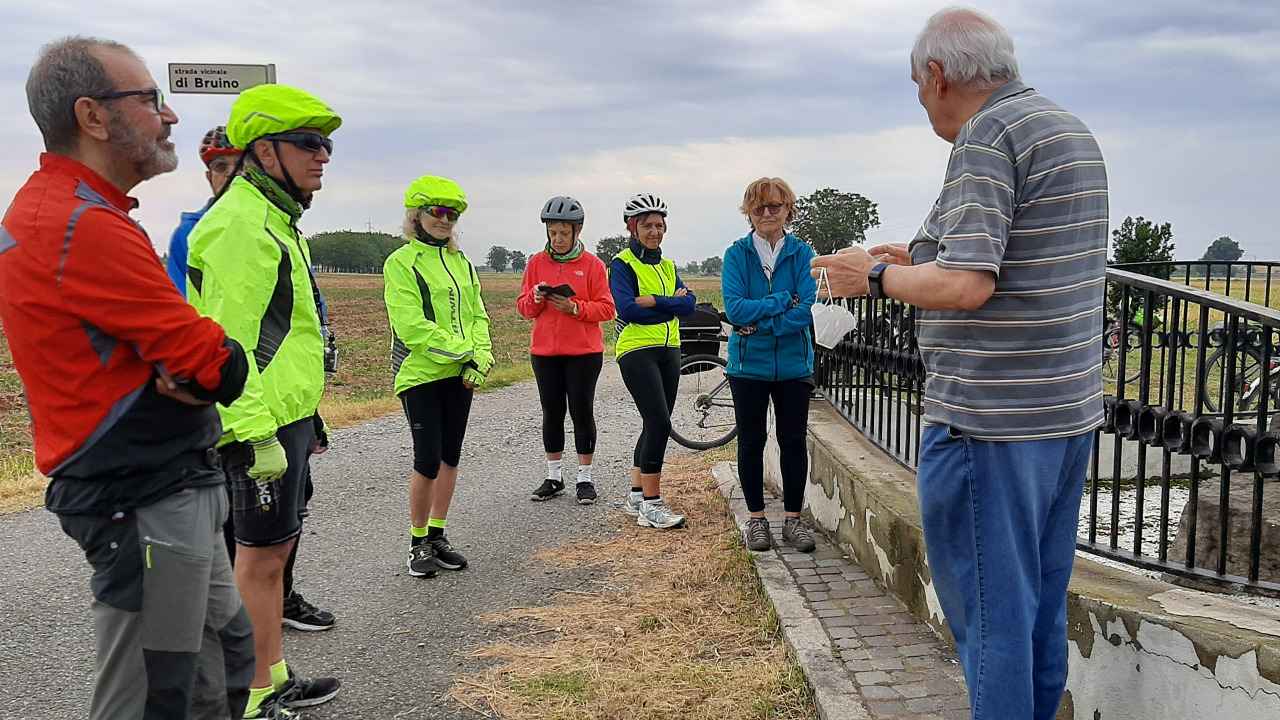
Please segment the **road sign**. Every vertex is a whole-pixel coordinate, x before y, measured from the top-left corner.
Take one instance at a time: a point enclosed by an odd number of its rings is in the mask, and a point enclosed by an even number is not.
[[[226,64],[206,63],[171,63],[168,65],[170,93],[229,94],[236,94],[256,85],[275,82],[275,65]]]

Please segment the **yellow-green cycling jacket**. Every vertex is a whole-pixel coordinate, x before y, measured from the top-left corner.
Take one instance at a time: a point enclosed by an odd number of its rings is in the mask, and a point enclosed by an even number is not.
[[[188,270],[188,299],[200,313],[213,319],[244,347],[251,360],[243,394],[231,406],[218,406],[224,433],[221,443],[261,440],[273,436],[277,428],[314,415],[324,390],[323,343],[311,277],[309,246],[295,225],[302,209],[283,198],[279,206],[243,177],[235,177],[230,186],[193,229],[189,237]]]
[[[494,363],[488,317],[481,295],[481,288],[474,268],[463,252],[413,239],[387,257],[384,266],[384,293],[392,334],[391,357],[395,380],[395,393],[400,394],[413,387],[438,380],[462,375],[466,368],[471,367],[486,376]]]

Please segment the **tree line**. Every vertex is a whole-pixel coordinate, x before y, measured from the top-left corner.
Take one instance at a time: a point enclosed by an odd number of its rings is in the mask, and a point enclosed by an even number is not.
[[[830,188],[823,188],[796,200],[796,215],[791,224],[791,232],[812,246],[818,254],[828,254],[865,241],[867,232],[880,226],[878,204],[862,195]],[[380,273],[386,257],[404,242],[403,238],[389,233],[343,230],[318,233],[309,238],[313,263],[320,272]],[[1112,233],[1112,244],[1109,261],[1113,263],[1152,263],[1151,268],[1138,268],[1146,273],[1168,279],[1170,269],[1156,264],[1171,262],[1176,248],[1171,223],[1129,216]],[[486,258],[489,269],[499,272],[523,272],[530,257],[523,251],[493,245]],[[1238,261],[1245,253],[1238,243],[1227,235],[1210,242],[1199,261]],[[598,239],[594,246],[595,254],[607,262],[628,245],[628,235],[612,235]],[[722,269],[722,257],[714,256],[700,261],[689,261],[680,268],[686,274],[719,275]],[[1209,272],[1215,277],[1225,277],[1228,271],[1225,266],[1212,268]]]

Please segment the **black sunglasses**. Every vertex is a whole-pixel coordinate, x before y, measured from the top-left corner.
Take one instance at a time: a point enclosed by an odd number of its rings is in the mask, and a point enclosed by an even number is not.
[[[323,149],[332,156],[334,146],[332,140],[318,133],[306,132],[286,132],[266,136],[261,139],[284,141],[309,152],[316,153]]]
[[[457,209],[445,206],[433,205],[422,207],[422,210],[435,217],[442,220],[446,220],[450,222],[456,222],[459,218],[461,213]]]
[[[147,96],[151,97],[154,110],[158,113],[162,113],[166,103],[166,99],[161,89],[156,88],[145,90],[118,91],[101,95],[91,96],[87,96],[91,99],[102,101],[106,101],[138,96]]]

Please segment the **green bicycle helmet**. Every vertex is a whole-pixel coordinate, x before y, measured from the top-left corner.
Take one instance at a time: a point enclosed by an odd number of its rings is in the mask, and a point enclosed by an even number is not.
[[[407,209],[418,208],[435,205],[454,208],[460,213],[464,213],[468,206],[466,194],[458,184],[451,179],[439,176],[425,175],[411,182],[405,191],[404,204]]]
[[[244,150],[254,141],[268,135],[304,128],[314,128],[327,136],[342,124],[342,118],[327,105],[311,94],[298,88],[277,84],[264,84],[250,88],[239,95],[232,107],[226,129],[227,138],[234,147]]]

